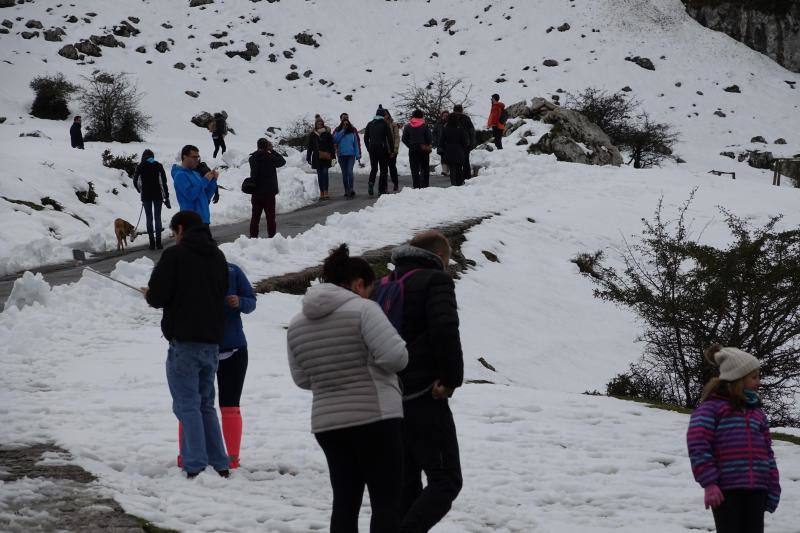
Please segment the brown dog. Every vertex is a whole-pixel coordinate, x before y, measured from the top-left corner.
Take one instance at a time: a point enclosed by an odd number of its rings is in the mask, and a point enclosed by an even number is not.
[[[118,218],[114,220],[114,229],[117,240],[117,250],[124,250],[126,243],[126,237],[130,237],[131,244],[133,242],[136,236],[135,229],[130,223],[122,219]]]

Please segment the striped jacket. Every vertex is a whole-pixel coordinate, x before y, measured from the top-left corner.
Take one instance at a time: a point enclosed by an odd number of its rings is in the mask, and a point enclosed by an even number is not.
[[[715,395],[698,406],[692,414],[687,434],[688,451],[694,477],[702,487],[717,484],[722,490],[739,489],[764,490],[768,492],[767,511],[772,512],[777,508],[780,495],[779,475],[772,448],[767,417],[759,407],[751,407],[743,411],[735,409],[726,398]]]
[[[287,333],[288,358],[292,378],[299,387],[313,391],[311,432],[316,433],[366,424],[403,416],[402,399],[397,373],[405,367],[409,359],[405,344],[378,304],[337,285],[323,283],[310,288],[303,299],[303,311],[291,320]]]

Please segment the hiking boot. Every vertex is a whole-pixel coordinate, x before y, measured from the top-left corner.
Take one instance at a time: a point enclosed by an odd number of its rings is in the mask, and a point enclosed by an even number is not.
[[[161,240],[161,234],[159,233],[157,233],[155,237],[155,241],[156,249],[160,250],[164,248],[163,247]]]
[[[393,192],[398,192],[399,188],[399,185],[398,184],[394,184],[393,188]]]
[[[371,182],[368,186],[368,192],[369,196],[373,196],[374,194],[374,184],[372,183]]]
[[[201,472],[188,472],[186,473],[187,479],[193,479],[197,477],[200,473]]]
[[[154,250],[156,249],[155,238],[153,233],[148,233],[149,239],[149,250]]]
[[[218,475],[223,478],[230,478],[230,471],[227,469],[223,469],[225,470],[217,470]]]

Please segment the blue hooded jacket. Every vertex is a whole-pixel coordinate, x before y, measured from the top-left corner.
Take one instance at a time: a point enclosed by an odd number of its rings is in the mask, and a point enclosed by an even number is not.
[[[193,211],[199,214],[205,224],[210,224],[210,213],[209,204],[216,191],[217,183],[217,178],[208,180],[195,170],[185,168],[178,164],[174,164],[171,171],[175,193],[181,210]]]
[[[334,142],[338,147],[338,154],[341,156],[354,156],[359,160],[361,157],[360,139],[357,131],[350,133],[342,129],[338,129],[333,136]]]
[[[248,314],[256,309],[256,298],[249,280],[237,265],[228,262],[228,273],[229,277],[228,290],[226,296],[234,295],[239,296],[240,302],[239,308],[235,309],[225,304],[224,323],[224,329],[223,338],[219,346],[221,352],[248,346],[243,329],[241,317],[242,313]]]

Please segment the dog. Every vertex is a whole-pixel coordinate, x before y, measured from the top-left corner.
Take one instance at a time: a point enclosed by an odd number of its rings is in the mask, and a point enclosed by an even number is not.
[[[124,250],[126,245],[126,237],[130,237],[131,244],[135,239],[136,235],[134,226],[128,222],[118,217],[114,222],[114,230],[117,241],[117,250]]]

